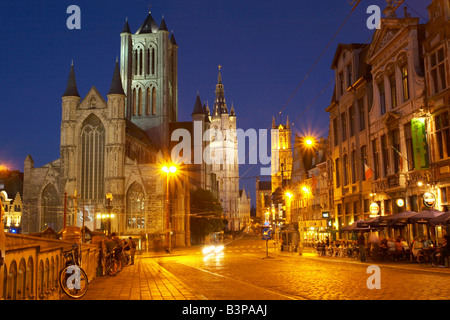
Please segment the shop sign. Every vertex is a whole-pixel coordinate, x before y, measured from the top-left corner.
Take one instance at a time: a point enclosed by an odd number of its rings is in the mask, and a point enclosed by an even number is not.
[[[436,202],[436,198],[434,194],[430,192],[425,192],[423,196],[423,203],[426,207],[430,208],[434,206]]]
[[[369,208],[369,210],[372,216],[373,215],[378,215],[379,211],[379,207],[377,203],[376,202],[372,202]]]

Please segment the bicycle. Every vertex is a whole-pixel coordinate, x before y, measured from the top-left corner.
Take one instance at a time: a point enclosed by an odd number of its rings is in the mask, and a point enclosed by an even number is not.
[[[65,267],[60,271],[59,278],[59,282],[61,287],[65,294],[72,298],[76,299],[80,298],[86,294],[88,287],[89,280],[87,275],[85,271],[81,268],[79,258],[78,250],[78,245],[74,244],[70,250],[63,252],[65,257],[66,261]]]
[[[115,257],[115,251],[113,250],[107,254],[105,262],[105,271],[108,275],[112,276],[116,274],[119,270],[119,264]]]

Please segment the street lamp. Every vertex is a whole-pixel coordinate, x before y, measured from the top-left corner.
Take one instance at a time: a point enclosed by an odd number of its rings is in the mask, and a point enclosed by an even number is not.
[[[111,234],[111,219],[113,215],[111,214],[112,206],[111,202],[112,204],[113,197],[112,193],[107,193],[106,195],[107,203],[106,208],[108,211],[107,217],[108,221],[108,234]]]
[[[171,236],[170,223],[170,218],[169,197],[169,176],[172,175],[176,174],[177,170],[177,167],[173,165],[166,165],[161,168],[161,169],[165,174],[166,172],[166,221],[165,230],[166,228],[165,235],[165,246],[166,250],[171,251],[171,239],[170,234]]]

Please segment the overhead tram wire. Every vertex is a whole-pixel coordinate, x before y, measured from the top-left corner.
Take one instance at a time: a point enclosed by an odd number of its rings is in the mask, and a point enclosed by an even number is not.
[[[361,1],[362,0],[357,0],[357,2],[352,8],[350,12],[345,19],[333,36],[327,44],[326,46],[315,61],[312,66],[308,71],[304,78],[296,88],[285,104],[279,112],[278,115],[281,115],[283,111],[287,106],[292,99],[303,84],[309,76],[316,66],[331,44],[343,27],[353,13],[354,11]]]
[[[345,19],[333,36],[327,44],[326,46],[316,60],[303,79],[297,87],[284,105],[278,113],[278,115],[281,115],[283,111],[309,76],[316,66],[324,54],[338,34],[341,30],[352,14],[361,1],[362,0],[357,0],[356,4],[353,6],[350,12]],[[257,164],[255,164],[245,172],[241,177],[243,177]],[[247,153],[246,158],[248,158],[250,153],[256,146],[256,145]],[[328,83],[327,88],[329,85]],[[296,122],[298,119],[297,117]],[[323,91],[325,90],[324,88]]]

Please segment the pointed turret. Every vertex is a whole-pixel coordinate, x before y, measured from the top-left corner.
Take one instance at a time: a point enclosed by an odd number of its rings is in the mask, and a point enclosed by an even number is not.
[[[110,89],[108,93],[108,95],[111,94],[118,94],[125,95],[125,92],[124,92],[121,80],[120,70],[118,61],[116,59],[116,62],[112,80]]]
[[[73,61],[72,62],[71,67],[69,75],[66,89],[63,95],[63,97],[71,96],[80,97],[79,93],[78,92],[76,83],[75,74],[74,70]]]
[[[215,94],[217,94],[216,95],[214,107],[214,117],[216,114],[216,109],[218,114],[228,114],[228,110],[226,104],[224,94],[224,88],[222,82],[222,78],[220,70],[221,69],[221,65],[219,65],[218,84],[217,82]]]
[[[290,127],[289,115],[287,115],[286,128],[289,129]]]
[[[191,116],[196,115],[203,115],[204,113],[201,102],[198,92],[197,95],[196,101],[194,107],[194,109],[191,115]]]
[[[276,127],[275,119],[273,115],[272,126],[272,128],[275,129]]]
[[[172,30],[171,38],[170,36],[170,41],[173,45],[178,46],[176,41],[175,38],[173,31]]]
[[[230,117],[233,116],[231,117],[236,117],[236,116],[233,103],[232,102],[232,106],[230,112]]]
[[[165,21],[165,20],[163,15],[159,29],[159,31],[168,31]]]
[[[128,22],[127,18],[126,17],[126,21],[123,29],[121,33],[127,33],[131,34],[131,32]]]
[[[153,18],[150,13],[149,14],[144,22],[137,31],[136,34],[157,33],[155,32],[157,32],[159,28],[158,26]]]

